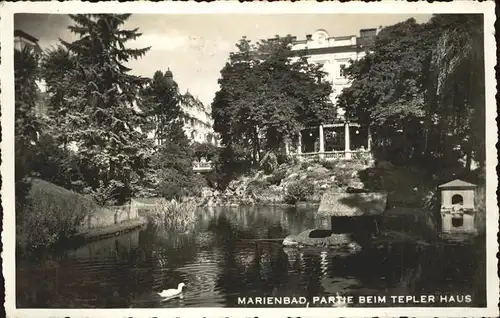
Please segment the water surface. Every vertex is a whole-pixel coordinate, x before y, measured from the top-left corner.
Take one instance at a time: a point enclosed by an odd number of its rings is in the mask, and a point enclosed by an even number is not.
[[[156,230],[150,227],[113,238],[91,243],[76,249],[54,255],[47,255],[37,260],[17,260],[17,306],[23,308],[110,308],[133,307],[211,307],[238,306],[238,297],[288,296],[293,297],[335,296],[337,292],[347,295],[461,295],[470,294],[473,300],[472,304],[449,303],[445,306],[485,306],[484,245],[472,241],[467,243],[455,242],[418,252],[396,246],[390,251],[363,251],[355,256],[326,249],[284,249],[278,241],[258,241],[254,239],[275,239],[316,227],[325,227],[325,220],[315,220],[313,208],[250,207],[207,209],[200,211],[196,224],[183,233],[173,230]],[[182,298],[164,302],[155,294],[164,289],[175,288],[181,281],[187,285]],[[369,306],[395,306],[387,304],[369,304]]]

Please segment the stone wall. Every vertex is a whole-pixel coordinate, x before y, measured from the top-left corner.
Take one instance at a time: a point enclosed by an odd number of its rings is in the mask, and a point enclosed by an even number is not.
[[[79,230],[81,232],[92,229],[105,227],[136,219],[139,217],[137,209],[134,205],[124,205],[122,206],[112,206],[102,207],[98,208],[95,212],[87,216],[82,223]]]

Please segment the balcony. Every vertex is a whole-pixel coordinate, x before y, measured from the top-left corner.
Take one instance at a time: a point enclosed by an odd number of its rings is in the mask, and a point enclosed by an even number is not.
[[[213,170],[213,165],[211,161],[203,162],[202,162],[197,161],[193,162],[193,171],[198,173],[202,173],[209,172]]]
[[[371,151],[367,150],[351,150],[347,151],[341,150],[339,151],[312,152],[306,153],[296,153],[295,156],[301,160],[305,161],[310,160],[319,159],[327,161],[342,160],[365,160],[369,161],[374,160]]]

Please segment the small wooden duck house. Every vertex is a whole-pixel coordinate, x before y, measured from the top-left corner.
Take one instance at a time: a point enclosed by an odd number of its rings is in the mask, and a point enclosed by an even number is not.
[[[475,226],[474,222],[475,216],[475,210],[474,201],[476,185],[457,179],[454,180],[439,186],[441,197],[441,207],[442,229],[443,233],[475,233]]]

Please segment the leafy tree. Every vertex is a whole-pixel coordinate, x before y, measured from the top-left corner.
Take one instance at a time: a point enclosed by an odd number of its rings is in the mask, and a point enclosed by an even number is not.
[[[196,194],[199,189],[200,185],[193,173],[193,160],[194,148],[185,134],[183,126],[184,113],[181,108],[181,103],[184,97],[179,93],[178,84],[174,81],[172,72],[169,70],[164,73],[157,71],[150,82],[142,91],[144,113],[147,124],[146,129],[154,134],[157,144],[157,149],[153,156],[152,169],[149,176],[155,178],[156,193],[169,199],[175,198],[179,199],[184,196]]]
[[[343,90],[339,99],[339,105],[345,108],[347,117],[356,120],[365,125],[370,125],[375,137],[374,142],[383,149],[395,150],[392,154],[399,153],[409,157],[416,154],[421,150],[420,139],[412,135],[421,131],[421,122],[425,115],[425,80],[424,65],[431,51],[428,43],[425,39],[427,35],[423,26],[416,23],[414,19],[409,20],[382,29],[376,38],[372,53],[368,53],[365,57],[352,63],[346,71],[353,85]]]
[[[54,107],[53,117],[58,119],[61,129],[61,139],[76,150],[76,157],[80,178],[79,182],[84,190],[93,194],[101,204],[108,203],[121,204],[133,194],[133,181],[144,175],[147,170],[151,147],[144,133],[139,129],[144,123],[144,119],[138,110],[137,96],[142,86],[148,81],[144,78],[128,74],[130,70],[125,63],[143,56],[150,48],[134,49],[126,48],[127,42],[140,36],[138,29],[124,30],[122,26],[131,14],[79,14],[69,16],[76,24],[68,28],[81,38],[71,43],[61,40],[62,46],[67,52],[60,48],[53,52],[45,61],[48,91]],[[61,69],[55,68],[62,65]]]
[[[249,156],[252,163],[258,163],[263,152],[272,151],[278,152],[286,139],[295,138],[304,126],[330,120],[336,115],[330,99],[332,88],[328,81],[323,80],[326,74],[320,65],[309,63],[305,57],[292,58],[291,45],[294,38],[290,36],[257,42],[255,45],[244,37],[237,45],[238,51],[230,54],[230,60],[221,71],[220,86],[212,104],[212,115],[214,119],[214,130],[221,135],[222,143],[228,149],[227,153],[242,151],[242,157]]]
[[[181,117],[180,96],[177,83],[173,79],[172,72],[169,70],[163,74],[161,71],[156,71],[152,79],[142,92],[143,100],[143,107],[145,115],[149,124],[145,126],[145,132],[154,132],[154,138],[160,146],[167,137],[165,128],[173,122]]]
[[[434,130],[426,136],[437,136],[438,144],[431,144],[427,151],[437,153],[444,156],[453,155],[452,151],[458,148],[460,154],[466,156],[465,166],[469,171],[473,157],[482,166],[485,162],[485,94],[484,55],[483,15],[435,15],[428,24],[431,30],[442,30],[432,53],[432,58],[430,62],[427,119],[427,126]]]
[[[389,157],[416,161],[429,160],[437,168],[439,163],[447,165],[458,164],[460,158],[465,155],[467,159],[466,167],[470,167],[472,155],[480,162],[484,162],[484,82],[482,18],[477,15],[436,15],[428,23],[418,24],[412,19],[382,29],[376,39],[373,50],[362,59],[354,63],[346,70],[353,84],[348,88],[344,89],[339,99],[340,105],[346,108],[348,117],[367,125],[371,125],[376,148],[389,152]]]
[[[36,82],[39,77],[38,66],[38,56],[36,51],[30,47],[26,47],[21,51],[15,49],[14,54],[15,102],[15,172],[16,202],[17,206],[21,211],[29,187],[26,178],[31,176],[33,172],[33,165],[40,127],[40,123],[35,114],[35,109],[39,94],[39,89]]]
[[[202,143],[194,142],[192,146],[194,154],[194,156],[197,160],[201,160],[201,158],[204,158],[209,161],[213,159],[217,156],[218,150],[216,146],[215,146],[211,143],[206,142]]]
[[[213,163],[214,169],[209,179],[221,190],[226,188],[232,180],[238,177],[238,176],[247,172],[252,163],[252,158],[245,148],[235,143],[230,145],[220,148],[217,156]]]
[[[159,176],[160,182],[159,187],[159,193],[164,197],[169,199],[176,198],[180,198],[184,196],[193,194],[197,190],[192,187],[193,170],[192,161],[193,155],[189,140],[185,135],[183,129],[183,122],[179,119],[164,127],[166,138],[161,146],[159,146],[158,151],[155,155],[153,164]]]

